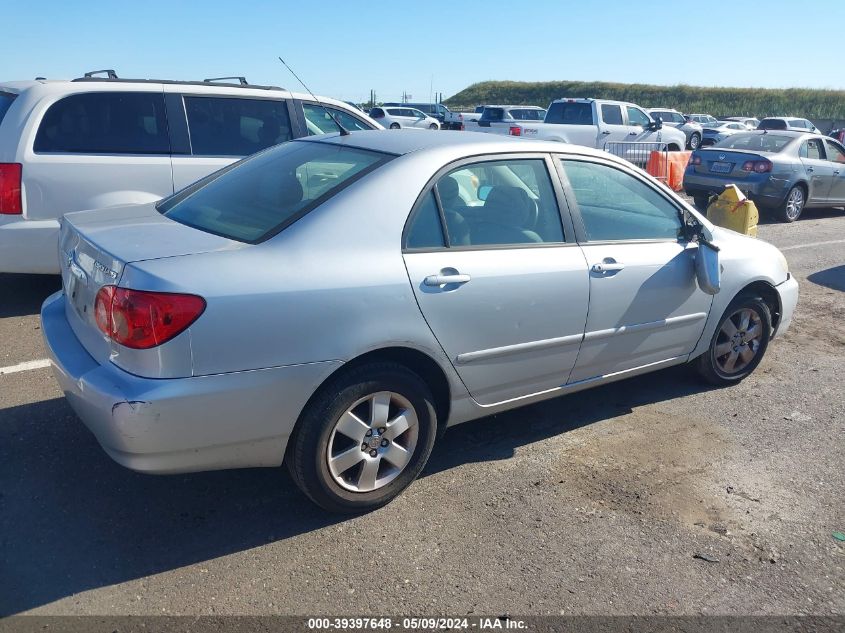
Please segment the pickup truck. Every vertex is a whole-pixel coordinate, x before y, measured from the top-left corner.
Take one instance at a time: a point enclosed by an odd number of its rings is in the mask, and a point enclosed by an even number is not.
[[[686,146],[686,139],[683,132],[671,127],[663,127],[662,122],[654,120],[645,110],[634,104],[625,102],[582,98],[557,99],[551,103],[542,123],[514,122],[509,125],[508,135],[559,141],[601,149],[609,149],[606,144],[625,142],[650,143],[665,143],[669,151],[680,151]]]

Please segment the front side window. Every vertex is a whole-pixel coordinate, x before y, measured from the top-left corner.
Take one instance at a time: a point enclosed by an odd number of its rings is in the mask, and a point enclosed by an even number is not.
[[[290,140],[293,136],[286,102],[279,100],[185,96],[184,100],[190,134],[192,154],[204,156],[246,156],[276,144]]]
[[[646,126],[650,123],[650,120],[646,114],[637,108],[629,106],[627,106],[627,110],[629,125]]]
[[[35,138],[34,149],[35,153],[134,154],[170,154],[170,143],[163,94],[150,92],[92,92],[68,96],[52,104],[44,115]]]
[[[845,163],[845,149],[833,141],[825,139],[825,141],[827,152],[827,160],[838,163]]]
[[[681,236],[682,224],[679,210],[655,190],[640,180],[619,169],[602,164],[563,159],[562,164],[573,191],[581,216],[588,241],[651,240],[676,240]]]
[[[328,133],[335,133],[340,131],[333,117],[337,119],[345,129],[351,131],[372,129],[372,127],[360,119],[342,110],[315,104],[303,104],[303,110],[309,135]]]
[[[449,245],[456,246],[525,245],[547,243],[562,243],[564,239],[559,210],[549,174],[544,159],[513,159],[473,163],[453,170],[438,180],[436,188],[446,223]]]
[[[157,209],[169,218],[195,228],[236,240],[251,243],[259,242],[273,235],[312,209],[326,201],[348,184],[389,160],[389,156],[372,151],[318,142],[296,141],[277,146],[241,162],[161,202]]]

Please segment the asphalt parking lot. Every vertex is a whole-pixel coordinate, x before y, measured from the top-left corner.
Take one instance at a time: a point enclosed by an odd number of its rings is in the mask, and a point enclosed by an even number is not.
[[[162,477],[138,475],[112,463],[65,403],[48,368],[20,364],[45,358],[37,314],[42,299],[59,286],[58,278],[0,275],[0,367],[16,370],[0,376],[0,614],[444,614],[845,614],[845,545],[831,535],[845,530],[845,218],[842,210],[808,211],[797,224],[761,224],[760,236],[783,249],[802,291],[792,330],[772,345],[757,372],[737,387],[715,390],[704,386],[685,368],[674,368],[473,422],[450,430],[439,443],[422,477],[392,504],[367,516],[344,518],[325,514],[303,498],[282,469],[247,470]]]

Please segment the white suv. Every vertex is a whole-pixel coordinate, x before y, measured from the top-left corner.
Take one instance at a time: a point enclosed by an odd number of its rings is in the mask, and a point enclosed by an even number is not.
[[[105,79],[90,73],[76,80],[40,80],[0,83],[0,272],[58,274],[57,242],[59,218],[67,212],[158,200],[247,155],[293,138],[339,130],[328,110],[348,129],[380,129],[382,125],[341,101],[289,92],[280,88],[251,85],[242,77],[191,82],[119,79],[112,70]]]

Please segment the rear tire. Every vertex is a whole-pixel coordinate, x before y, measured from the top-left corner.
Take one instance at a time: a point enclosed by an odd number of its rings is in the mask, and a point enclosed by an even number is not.
[[[390,124],[389,129],[400,129],[400,125],[399,124],[394,122]]]
[[[706,211],[706,210],[709,205],[709,196],[703,195],[694,195],[693,198],[694,202],[694,206],[698,209],[702,211]]]
[[[344,513],[366,513],[389,503],[414,481],[429,458],[437,432],[437,421],[433,397],[427,384],[417,375],[400,364],[385,362],[358,366],[342,372],[321,388],[303,413],[289,441],[285,462],[296,484],[314,503],[331,512]]]
[[[701,136],[697,133],[693,133],[690,138],[688,143],[689,149],[694,151],[700,146],[701,142]]]
[[[793,222],[801,216],[806,202],[806,191],[802,185],[796,185],[791,188],[778,211],[778,217],[783,221],[789,223]]]
[[[720,320],[707,351],[693,361],[696,370],[705,381],[713,385],[722,386],[738,383],[752,373],[760,363],[766,351],[771,333],[771,315],[768,305],[758,296],[747,294],[741,294],[731,302]]]

